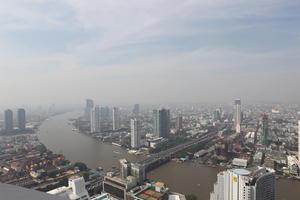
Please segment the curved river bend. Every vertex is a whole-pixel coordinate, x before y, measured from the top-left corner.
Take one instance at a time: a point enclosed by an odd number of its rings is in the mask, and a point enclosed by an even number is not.
[[[118,167],[118,160],[122,158],[126,158],[131,161],[135,161],[138,157],[128,154],[127,151],[119,147],[99,142],[88,136],[78,133],[72,131],[73,127],[68,124],[68,119],[78,117],[81,113],[66,113],[68,114],[59,115],[46,120],[39,128],[38,134],[40,141],[46,145],[51,150],[56,153],[61,153],[65,155],[67,159],[73,162],[81,161],[87,164],[91,168],[99,167],[100,166],[106,170],[110,169],[113,166]],[[194,194],[198,196],[198,200],[209,200],[209,195],[213,188],[213,184],[215,183],[219,169],[215,168],[207,167],[194,163],[187,163],[179,164],[172,162],[170,162],[154,170],[147,175],[149,179],[165,182],[171,190],[187,194]],[[300,199],[300,183],[296,181],[286,180],[277,180],[277,200],[296,200]]]

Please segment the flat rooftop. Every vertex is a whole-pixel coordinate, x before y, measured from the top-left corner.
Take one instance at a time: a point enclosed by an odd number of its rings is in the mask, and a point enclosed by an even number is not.
[[[59,196],[52,195],[34,190],[23,188],[18,186],[0,183],[0,192],[1,196],[0,199],[7,200],[20,200],[18,199],[27,200],[68,200],[67,198],[57,197]]]

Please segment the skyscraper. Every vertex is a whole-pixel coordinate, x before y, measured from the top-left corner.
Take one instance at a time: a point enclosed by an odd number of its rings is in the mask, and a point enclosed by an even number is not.
[[[139,104],[135,104],[133,110],[133,114],[136,118],[139,114],[140,110]]]
[[[26,126],[26,114],[25,109],[18,109],[18,128],[21,130],[25,130]]]
[[[137,178],[137,180],[138,184],[142,184],[146,178],[145,167],[144,165],[136,163],[131,163],[131,175]]]
[[[270,172],[266,168],[262,168],[254,167],[256,168],[242,169],[230,169],[224,172],[220,172],[217,176],[217,183],[214,184],[214,190],[210,196],[210,200],[275,200],[275,177],[274,173]]]
[[[118,107],[114,107],[113,110],[113,130],[117,130],[120,129],[120,116],[119,109]]]
[[[131,163],[130,163],[125,159],[121,159],[119,160],[120,166],[120,174],[121,178],[125,179],[130,175],[131,171]]]
[[[4,118],[4,128],[6,131],[10,131],[13,130],[13,114],[12,110],[8,109],[6,111],[5,109]]]
[[[262,120],[262,131],[261,140],[261,144],[267,145],[268,143],[268,134],[269,130],[268,121],[268,116],[265,114],[264,113]]]
[[[90,129],[92,133],[99,132],[103,131],[101,129],[100,113],[100,109],[99,106],[95,106],[97,107],[93,107],[95,108],[91,110],[90,125]]]
[[[135,118],[136,119],[131,119],[131,147],[134,148],[139,148],[141,144],[140,145],[141,141],[140,125],[140,121],[139,120]]]
[[[179,131],[177,130],[182,130],[183,129],[182,122],[182,117],[180,114],[176,119],[176,130]]]
[[[236,99],[234,102],[234,126],[236,130],[237,133],[240,133],[241,131],[241,101],[240,99]]]
[[[153,110],[153,130],[154,136],[167,138],[169,136],[170,128],[170,110],[169,110],[162,108],[164,109],[158,110]]]
[[[298,120],[298,156],[299,166],[300,164],[300,120]]]
[[[88,121],[92,120],[90,119],[92,110],[94,106],[94,103],[92,99],[87,99],[86,102],[85,112],[85,116],[84,116],[87,121]]]

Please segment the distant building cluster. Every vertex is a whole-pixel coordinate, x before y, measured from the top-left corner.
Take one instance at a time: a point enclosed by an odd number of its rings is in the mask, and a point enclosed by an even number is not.
[[[11,134],[19,132],[22,132],[26,130],[26,113],[25,109],[21,108],[17,110],[17,117],[15,121],[13,115],[13,111],[10,109],[5,110],[4,113],[4,124],[3,128],[1,132],[3,134]],[[16,124],[15,122],[16,121]]]

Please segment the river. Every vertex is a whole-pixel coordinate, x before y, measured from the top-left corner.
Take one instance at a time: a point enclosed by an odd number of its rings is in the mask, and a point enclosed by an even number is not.
[[[41,125],[38,132],[39,139],[43,143],[51,150],[56,153],[61,153],[65,155],[67,159],[73,162],[84,162],[91,168],[99,167],[100,166],[107,170],[113,166],[118,167],[118,159],[125,158],[131,161],[138,159],[136,156],[128,154],[127,151],[117,146],[112,145],[100,142],[88,136],[72,131],[73,127],[68,124],[68,119],[77,117],[81,113],[68,113],[50,118]],[[213,184],[215,183],[219,169],[199,165],[199,164],[191,162],[180,164],[174,162],[170,162],[150,172],[147,176],[150,179],[164,182],[171,190],[187,194],[195,194],[198,198],[198,200],[209,200],[209,195],[213,188]],[[300,200],[300,182],[288,180],[284,179],[285,180],[277,180],[276,186],[277,190],[277,200]]]

